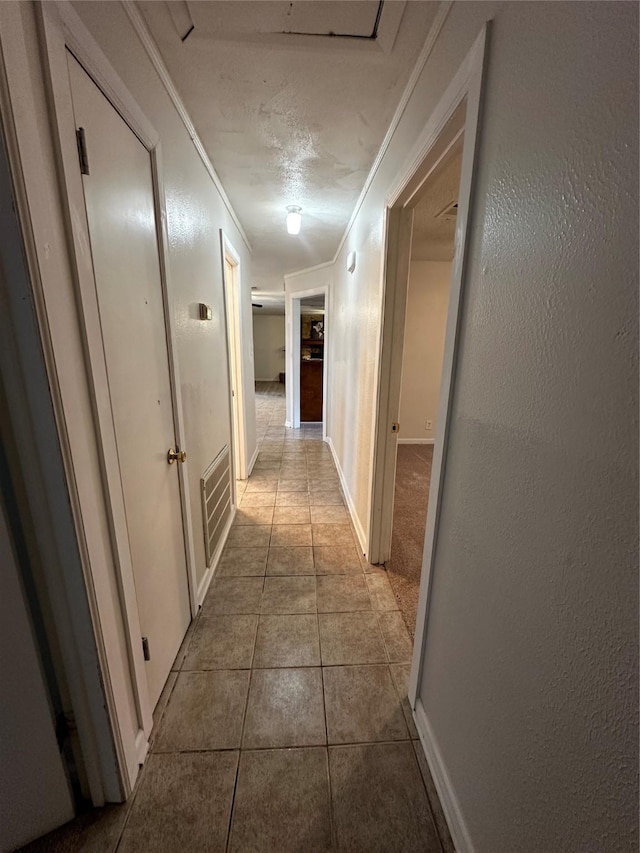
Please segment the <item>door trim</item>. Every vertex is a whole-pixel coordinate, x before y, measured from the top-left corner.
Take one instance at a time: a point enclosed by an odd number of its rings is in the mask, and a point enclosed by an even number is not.
[[[37,5],[45,76],[52,109],[53,134],[57,152],[62,202],[78,308],[78,318],[83,341],[86,368],[93,409],[95,430],[118,589],[118,600],[96,599],[92,614],[97,634],[102,632],[102,612],[105,608],[120,609],[125,629],[130,670],[139,728],[135,733],[125,732],[119,722],[119,702],[115,695],[123,696],[122,679],[127,676],[114,660],[106,643],[103,679],[114,697],[111,714],[117,736],[121,772],[126,796],[132,790],[139,768],[146,754],[153,720],[149,701],[133,573],[109,392],[92,263],[86,248],[89,244],[82,179],[78,167],[71,93],[67,67],[67,50],[72,53],[150,154],[156,216],[161,283],[174,422],[175,438],[180,447],[185,448],[185,436],[168,265],[168,246],[160,138],[73,9],[65,3],[50,2]],[[187,465],[179,465],[178,471],[188,590],[192,617],[197,613],[198,603]],[[85,563],[85,576],[90,584],[95,555],[88,551]]]
[[[300,300],[310,296],[324,295],[325,334],[323,368],[323,391],[322,436],[325,441],[327,437],[328,397],[327,391],[329,374],[328,370],[331,334],[330,321],[330,287],[326,284],[304,290],[288,291],[285,294],[285,368],[286,426],[292,428],[300,428],[300,360],[301,356],[300,335]]]
[[[388,427],[398,418],[405,316],[411,241],[411,208],[430,173],[462,141],[462,159],[454,256],[452,270],[432,470],[412,662],[408,686],[408,697],[456,849],[471,850],[467,829],[431,734],[419,694],[424,659],[430,600],[445,472],[456,364],[459,344],[459,324],[468,250],[469,221],[474,187],[474,176],[490,25],[487,21],[436,107],[420,136],[405,168],[388,196],[385,241],[385,264],[383,276],[383,321],[381,326],[378,397],[376,412],[370,523],[370,562],[380,562],[389,557],[392,522],[397,438]]]
[[[246,480],[250,474],[247,463],[247,446],[245,404],[245,392],[243,355],[242,290],[242,280],[241,257],[223,230],[220,228],[222,273],[225,311],[225,322],[228,364],[230,420],[230,435],[232,439],[233,503],[236,504],[235,479]],[[228,282],[225,264],[227,260],[235,269],[233,280]]]
[[[398,416],[405,315],[411,241],[412,208],[422,187],[434,169],[462,143],[462,159],[455,246],[450,289],[438,414],[413,657],[408,693],[412,708],[416,705],[417,688],[422,668],[430,592],[445,469],[451,405],[459,340],[458,331],[467,253],[467,239],[472,193],[489,23],[481,31],[424,128],[404,169],[388,196],[385,241],[384,301],[380,345],[380,361],[370,525],[370,560],[377,563],[389,558],[392,519],[397,437],[388,427]]]

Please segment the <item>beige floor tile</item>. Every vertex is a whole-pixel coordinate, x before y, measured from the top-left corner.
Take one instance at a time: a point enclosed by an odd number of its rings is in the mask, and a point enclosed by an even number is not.
[[[174,687],[177,680],[178,672],[172,670],[169,675],[156,706],[153,711],[153,726],[154,728],[152,736],[154,738],[163,715]]]
[[[326,739],[321,672],[320,668],[286,668],[277,669],[253,670],[244,728],[243,749],[297,746],[325,745]]]
[[[253,524],[251,525],[234,525],[231,529],[227,541],[227,547],[231,548],[238,547],[257,547],[269,545],[271,530],[271,525],[266,525]]]
[[[371,610],[371,604],[363,575],[348,575],[344,576],[317,576],[317,600],[319,612],[351,612]]]
[[[199,850],[224,853],[226,844],[238,762],[238,751],[182,754],[152,754],[147,760],[142,781],[118,849],[127,853],[173,853],[180,850]]]
[[[320,653],[317,618],[315,614],[310,615],[268,615],[260,617],[256,641],[255,654],[253,664],[254,668],[320,666]]]
[[[280,465],[275,468],[266,468],[258,469],[253,471],[248,482],[248,484],[261,482],[264,483],[277,481],[280,476]]]
[[[443,853],[456,853],[445,816],[431,775],[421,742],[418,740],[414,740],[413,745],[416,756],[427,794],[427,796]]]
[[[230,853],[264,853],[271,850],[280,853],[324,853],[333,850],[332,841],[329,784],[326,747],[282,749],[243,752],[240,761],[229,847]]]
[[[238,509],[234,521],[234,525],[271,525],[273,520],[274,508],[271,506],[246,506]]]
[[[308,493],[308,482],[306,478],[299,477],[301,478],[283,478],[278,481],[278,492],[299,492]]]
[[[347,853],[439,853],[439,844],[428,803],[411,744],[400,743],[337,747],[329,748],[331,792],[339,849]]]
[[[281,458],[276,459],[266,459],[262,460],[258,459],[254,465],[252,476],[260,476],[266,472],[274,471],[279,472],[281,465]]]
[[[214,614],[248,614],[259,613],[264,581],[263,577],[215,577],[204,601],[202,609],[202,616],[210,616]]]
[[[266,577],[265,582],[261,610],[262,614],[279,614],[316,613],[316,578],[308,577]]]
[[[315,575],[313,551],[311,547],[299,547],[273,547],[269,549],[267,565],[267,575],[273,576],[276,575],[286,576],[299,575]]]
[[[376,574],[367,574],[365,577],[374,610],[385,611],[391,611],[398,610],[398,604],[388,579],[384,574],[374,573]]]
[[[319,547],[315,546],[313,550],[316,574],[360,574],[362,569],[358,553],[354,546],[325,546]]]
[[[269,481],[251,478],[248,482],[244,497],[245,497],[252,493],[261,492],[261,493],[268,492],[275,492],[277,489],[277,480],[267,480]]]
[[[348,525],[350,522],[350,517],[345,507],[337,505],[333,506],[329,505],[327,506],[324,505],[320,506],[313,506],[311,509],[311,521],[315,524],[329,524]]]
[[[300,546],[312,546],[311,524],[281,524],[273,527],[272,532],[270,546],[275,547]]]
[[[325,491],[318,491],[310,492],[310,505],[313,506],[344,505],[344,501],[341,492],[336,489]]]
[[[415,724],[411,707],[408,698],[408,685],[410,670],[410,664],[391,664],[389,668],[391,672],[393,680],[400,698],[405,719],[411,738],[414,739],[418,738],[418,733]]]
[[[268,550],[268,545],[257,547],[241,548],[230,548],[226,546],[217,569],[215,577],[252,576],[260,576],[265,574]]]
[[[278,491],[276,498],[276,507],[309,507],[309,495],[307,491],[293,492],[284,492]]]
[[[177,654],[172,664],[171,671],[179,671],[186,655],[194,632],[197,620],[192,619],[188,627]]]
[[[261,491],[257,492],[248,492],[245,490],[241,500],[240,505],[243,509],[252,506],[258,507],[261,506],[275,506],[276,495],[275,490],[270,490],[265,492]]]
[[[182,667],[182,671],[197,670],[234,669],[245,669],[251,667],[256,632],[258,621],[257,615],[218,615],[209,617],[202,615],[198,621],[192,641]]]
[[[288,524],[310,524],[310,512],[309,507],[301,506],[276,506],[273,517],[273,525]]]
[[[319,614],[318,618],[320,637],[322,666],[354,664],[386,663],[386,653],[375,613],[362,612],[360,613],[337,613]]]
[[[242,722],[247,696],[250,672],[246,670],[232,671],[180,672],[172,696],[160,726],[154,752],[171,752],[193,750],[233,749],[240,746]]]
[[[413,649],[413,645],[405,624],[402,615],[399,611],[391,611],[387,612],[380,612],[378,617],[380,626],[382,632],[390,663],[410,662]]]
[[[355,543],[350,525],[346,524],[318,524],[314,523],[312,526],[312,532],[313,544],[316,546],[355,546]]]
[[[360,665],[350,666],[323,667],[323,674],[328,743],[346,743],[401,740],[409,737],[400,702],[387,665]]]

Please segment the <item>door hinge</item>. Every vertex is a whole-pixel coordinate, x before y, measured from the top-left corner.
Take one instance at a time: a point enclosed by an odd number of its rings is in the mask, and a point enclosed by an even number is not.
[[[400,429],[400,423],[398,422],[393,422],[392,424],[391,431],[394,433],[399,433]]]
[[[76,135],[78,152],[81,174],[90,175],[89,168],[85,131],[84,128],[81,127],[76,130]]]
[[[150,653],[149,642],[147,637],[142,637],[142,642],[143,656],[145,661],[150,661]]]

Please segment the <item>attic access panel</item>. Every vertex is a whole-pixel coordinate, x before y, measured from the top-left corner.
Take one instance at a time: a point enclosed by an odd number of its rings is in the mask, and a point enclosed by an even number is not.
[[[288,3],[281,0],[264,0],[252,3],[214,2],[205,3],[189,2],[168,2],[170,12],[180,36],[184,40],[194,30],[202,35],[231,37],[273,34],[323,36],[375,40],[378,36],[378,30],[383,6],[391,0],[292,0]]]

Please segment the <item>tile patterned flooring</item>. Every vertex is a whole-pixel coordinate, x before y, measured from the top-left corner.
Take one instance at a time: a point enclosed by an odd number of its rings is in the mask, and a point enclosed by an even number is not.
[[[239,510],[220,564],[202,609],[190,627],[156,711],[151,750],[133,798],[124,806],[103,810],[104,820],[87,815],[27,849],[135,853],[146,851],[228,851],[232,853],[350,851],[357,853],[453,850],[405,696],[412,645],[384,570],[367,564],[360,555],[330,453],[316,425],[285,431],[282,386],[261,383],[256,403],[260,452],[250,480],[238,486]]]

